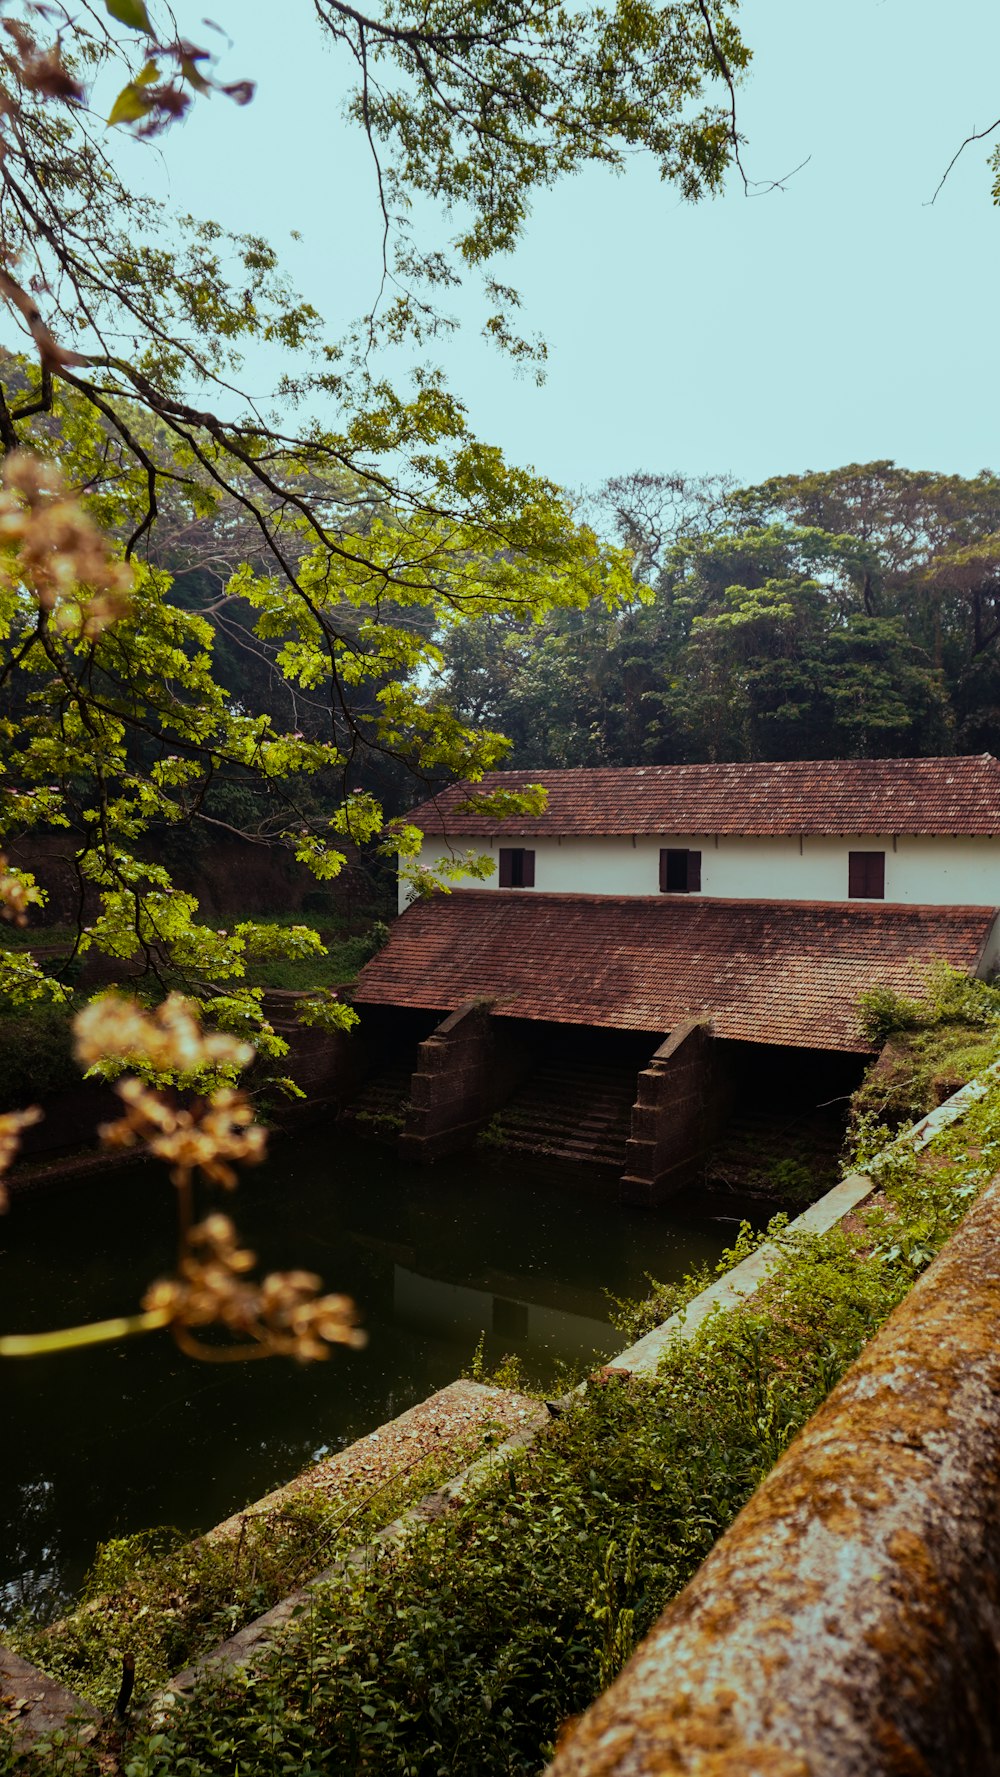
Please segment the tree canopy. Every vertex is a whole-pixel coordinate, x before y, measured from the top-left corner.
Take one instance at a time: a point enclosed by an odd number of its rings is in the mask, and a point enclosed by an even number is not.
[[[251,103],[252,82],[220,83],[210,55],[146,0],[109,0],[84,12],[14,0],[0,19],[0,230],[4,254],[0,293],[24,334],[23,350],[0,365],[0,441],[5,455],[2,600],[0,844],[16,855],[34,828],[68,832],[80,891],[76,950],[95,948],[165,989],[180,984],[218,1019],[279,1046],[244,980],[248,955],[281,945],[298,955],[318,941],[302,927],[285,936],[246,921],[224,932],[201,920],[194,897],[176,890],[156,836],[184,822],[219,822],[250,796],[253,837],[285,847],[321,880],[334,876],[352,844],[414,845],[406,825],[388,835],[378,773],[478,776],[507,750],[500,731],[451,711],[433,688],[447,639],[483,617],[533,625],[557,610],[613,609],[632,592],[627,555],[581,521],[556,487],[471,434],[461,401],[435,366],[418,362],[405,389],[381,374],[379,347],[406,338],[416,352],[451,325],[439,302],[465,270],[479,268],[492,304],[488,333],[517,358],[534,350],[516,332],[517,292],[494,277],[495,257],[516,245],[535,193],[593,159],[615,166],[641,148],[688,199],[716,190],[738,151],[732,92],[747,61],[731,0],[680,0],[555,11],[535,0],[372,10],[316,0],[317,26],[341,48],[356,79],[346,110],[375,156],[385,237],[380,296],[345,338],[329,340],[317,308],[291,290],[268,242],[213,220],[179,219],[130,188],[116,161],[116,131],[157,137],[210,91]],[[258,340],[276,342],[287,358],[277,422],[240,391],[241,353]],[[17,997],[60,990],[24,949],[0,955],[0,990]],[[410,206],[428,197],[453,235],[447,245],[416,239]],[[85,549],[91,525],[112,541]],[[107,122],[92,97],[113,94]]]
[[[610,483],[595,503],[597,520],[629,546],[636,575],[632,598],[614,607],[550,613],[539,635],[499,615],[467,629],[447,645],[441,694],[462,713],[505,728],[514,740],[516,764],[620,764],[721,759],[904,755],[1000,750],[1000,608],[997,603],[999,480],[986,472],[972,479],[911,471],[880,461],[813,475],[792,475],[749,489],[644,472]]]

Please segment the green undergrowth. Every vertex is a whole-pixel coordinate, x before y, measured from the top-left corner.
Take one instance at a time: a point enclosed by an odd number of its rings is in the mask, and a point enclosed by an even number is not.
[[[338,987],[352,984],[364,964],[381,948],[388,936],[388,927],[378,919],[363,934],[346,933],[342,924],[302,915],[297,920],[265,917],[258,923],[269,925],[308,923],[319,933],[327,953],[295,959],[270,959],[248,962],[246,979],[248,985],[274,989],[308,991],[325,987]]]
[[[1000,1024],[978,1030],[957,1022],[922,1030],[898,1032],[890,1038],[852,1100],[852,1120],[856,1124],[861,1117],[874,1116],[894,1128],[918,1119],[943,1102],[967,1082],[1000,1058]]]
[[[738,1306],[710,1317],[690,1342],[674,1341],[654,1381],[601,1374],[520,1460],[498,1462],[474,1500],[415,1536],[389,1561],[371,1563],[351,1581],[321,1588],[253,1672],[211,1675],[166,1721],[135,1725],[120,1765],[127,1777],[214,1777],[293,1772],[312,1777],[362,1773],[401,1777],[528,1777],[545,1765],[563,1723],[604,1689],[667,1601],[682,1587],[788,1444],[943,1243],[1000,1157],[1000,1086],[918,1157],[901,1145],[879,1167],[880,1191],[872,1203],[824,1236],[802,1236],[772,1223],[782,1258],[764,1289]],[[866,1124],[862,1136],[872,1149],[884,1147],[887,1134]],[[757,1239],[744,1229],[729,1261],[741,1259]],[[8,1761],[0,1770],[49,1771],[45,1763]],[[685,1285],[672,1302],[704,1285],[703,1273]]]
[[[97,1707],[110,1709],[118,1693],[124,1653],[135,1656],[137,1687],[149,1692],[368,1538],[504,1434],[499,1428],[486,1429],[423,1459],[381,1487],[357,1499],[332,1502],[317,1491],[304,1491],[271,1509],[247,1513],[238,1534],[192,1540],[166,1527],[102,1544],[86,1578],[77,1609],[48,1626],[22,1615],[2,1632],[5,1643]]]
[[[76,1009],[75,1003],[57,1004],[38,1002],[16,1007],[0,997],[0,1112],[20,1108],[80,1083],[81,1074],[72,1051],[71,1015]]]
[[[1000,1057],[1000,989],[969,977],[941,962],[928,972],[924,995],[919,999],[898,995],[887,989],[875,989],[861,996],[859,1007],[864,1033],[881,1051],[851,1101],[852,1126],[871,1117],[894,1129],[922,1117]]]

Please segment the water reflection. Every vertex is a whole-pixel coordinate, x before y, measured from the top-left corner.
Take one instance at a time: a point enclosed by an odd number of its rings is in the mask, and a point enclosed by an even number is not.
[[[427,1277],[397,1265],[394,1269],[394,1312],[398,1323],[418,1331],[443,1336],[465,1334],[471,1346],[487,1331],[517,1355],[544,1349],[553,1359],[574,1360],[604,1353],[608,1343],[607,1318],[589,1317],[472,1287]]]
[[[388,1151],[316,1131],[274,1145],[272,1161],[240,1186],[237,1221],[267,1269],[304,1264],[361,1303],[370,1343],[362,1353],[333,1350],[329,1362],[304,1368],[275,1360],[213,1370],[181,1357],[164,1334],[94,1350],[4,1363],[0,1427],[0,1595],[9,1603],[60,1598],[77,1585],[99,1540],[155,1524],[202,1529],[444,1384],[467,1366],[481,1335],[490,1364],[515,1351],[535,1379],[548,1386],[560,1360],[586,1362],[616,1349],[605,1296],[643,1293],[645,1272],[667,1280],[720,1251],[733,1227],[681,1205],[656,1216],[620,1207],[592,1189],[555,1186],[544,1165],[511,1164],[492,1152],[421,1170],[401,1167]],[[127,1311],[137,1304],[146,1282],[162,1270],[171,1250],[173,1208],[170,1187],[156,1169],[136,1166],[49,1198],[18,1202],[0,1225],[0,1317],[4,1330],[29,1330]]]

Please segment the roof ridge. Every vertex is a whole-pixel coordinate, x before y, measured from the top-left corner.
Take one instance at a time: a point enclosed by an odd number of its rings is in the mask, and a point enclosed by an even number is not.
[[[939,834],[1000,837],[1000,763],[986,753],[925,758],[701,762],[680,765],[580,766],[489,772],[477,784],[466,780],[443,788],[405,817],[426,831],[476,835],[633,835],[705,834],[763,836],[810,834]],[[475,809],[476,794],[507,790],[535,780],[547,791],[547,806],[541,813],[500,816]]]

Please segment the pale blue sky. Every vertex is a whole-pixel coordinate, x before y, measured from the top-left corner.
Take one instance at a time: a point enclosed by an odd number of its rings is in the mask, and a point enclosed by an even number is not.
[[[1000,464],[996,415],[1000,393],[997,311],[1000,213],[992,207],[986,143],[969,148],[933,208],[927,202],[959,140],[1000,113],[1000,8],[984,0],[872,0],[744,0],[741,26],[756,56],[740,100],[747,170],[760,181],[780,176],[810,157],[784,191],[747,199],[734,179],[725,197],[688,207],[641,162],[620,178],[590,171],[541,198],[510,274],[525,296],[525,325],[549,339],[549,375],[541,390],[478,338],[476,321],[437,354],[480,434],[569,487],[591,486],[629,468],[728,471],[742,480],[888,455],[909,466],[971,473]],[[176,204],[267,235],[286,252],[291,273],[337,333],[370,297],[376,276],[377,223],[370,161],[340,116],[347,67],[322,43],[309,0],[213,0],[213,11],[236,42],[223,61],[226,77],[249,75],[260,83],[256,101],[242,112],[218,99],[204,104],[143,163],[153,188]],[[262,394],[272,366],[252,362],[247,380]],[[181,6],[181,23],[195,37],[201,8]]]

